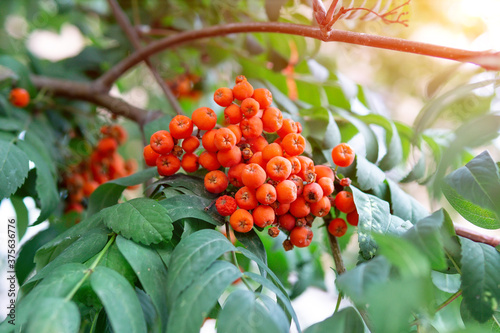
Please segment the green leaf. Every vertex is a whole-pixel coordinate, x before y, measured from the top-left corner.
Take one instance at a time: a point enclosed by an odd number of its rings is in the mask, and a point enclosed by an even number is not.
[[[134,290],[127,280],[115,271],[105,267],[96,267],[90,278],[90,282],[93,289],[103,304],[114,332],[147,332],[146,323],[140,303]]]
[[[96,213],[105,208],[116,204],[122,193],[127,187],[140,184],[158,175],[156,168],[150,168],[138,172],[130,176],[116,179],[103,184],[96,189],[89,198],[89,206],[87,212],[88,216],[91,216]]]
[[[315,107],[308,109],[301,109],[299,113],[305,121],[302,135],[316,139],[320,143],[322,149],[331,149],[341,142],[340,131],[330,111],[323,107]]]
[[[29,160],[27,155],[15,145],[13,141],[6,141],[0,140],[0,200],[7,198],[15,192],[24,182],[28,174],[29,168]]]
[[[428,211],[414,198],[410,195],[401,189],[396,183],[389,179],[387,179],[387,184],[389,185],[391,201],[391,207],[393,214],[405,220],[409,221],[414,224],[421,219],[429,215]]]
[[[23,122],[17,119],[11,118],[0,117],[0,130],[5,131],[11,132],[20,131],[24,128],[24,126]]]
[[[360,264],[337,277],[335,282],[338,288],[352,299],[357,304],[361,304],[365,301],[368,290],[376,287],[388,281],[391,267],[387,259],[381,256],[379,256],[371,260]]]
[[[171,239],[173,227],[171,220],[166,209],[155,200],[144,198],[138,198],[110,207],[104,209],[102,213],[104,224],[115,232],[120,234],[124,237],[147,245],[164,241]]]
[[[165,177],[162,178],[152,184],[151,187],[157,187],[160,185],[167,185],[176,188],[181,187],[190,190],[192,193],[205,198],[208,200],[208,198],[212,199],[216,199],[218,196],[207,191],[204,185],[204,180],[203,178],[187,175],[178,173],[171,176]]]
[[[221,233],[214,230],[205,229],[192,234],[186,238],[180,241],[172,253],[170,259],[168,266],[169,270],[167,280],[167,287],[166,291],[169,308],[172,308],[180,294],[203,272],[219,257],[226,252],[237,250]]]
[[[411,227],[410,223],[390,214],[388,203],[372,195],[366,194],[362,192],[355,187],[351,186],[356,207],[359,215],[358,234],[358,238],[361,254],[365,259],[369,259],[375,255],[376,249],[376,243],[373,237],[373,233],[400,235]]]
[[[234,232],[237,239],[239,241],[250,251],[254,254],[267,266],[267,254],[264,246],[258,234],[253,229],[246,233]],[[266,276],[266,272],[263,268],[259,266],[260,273],[265,277]]]
[[[80,313],[76,304],[63,298],[54,298],[45,298],[37,304],[38,310],[34,312],[28,321],[25,332],[30,333],[51,333],[56,332],[64,333],[79,332],[80,326]]]
[[[157,252],[153,249],[136,243],[119,236],[116,238],[116,243],[120,251],[134,270],[144,289],[151,298],[162,324],[166,325],[168,316],[167,311],[167,304],[165,294],[167,274],[166,268]]]
[[[484,322],[491,318],[500,301],[500,253],[494,248],[488,245],[481,243],[477,243],[465,238],[460,238],[462,245],[462,286],[464,301],[466,302],[467,308],[475,319],[480,322]]]
[[[24,203],[23,198],[16,196],[11,196],[10,200],[14,209],[16,213],[16,220],[17,236],[20,241],[22,239],[28,227],[29,223],[29,218],[28,211]]]
[[[185,195],[178,195],[158,202],[167,210],[167,211],[173,222],[176,221],[187,218],[193,218],[205,221],[213,225],[222,225],[224,222],[224,218],[213,209],[205,210],[205,207],[207,207],[211,204],[212,200],[200,196],[184,194]]]
[[[4,66],[8,68],[16,74],[18,78],[17,86],[22,87],[28,90],[31,97],[34,97],[36,91],[34,87],[31,82],[29,75],[29,70],[22,63],[11,57],[6,55],[0,55],[0,66]]]
[[[57,207],[58,207],[60,198],[57,188],[57,182],[54,178],[51,169],[52,167],[40,153],[40,150],[36,149],[30,144],[24,141],[19,141],[18,144],[19,148],[24,151],[31,161],[33,161],[35,165],[37,177],[36,178],[36,189],[41,205],[41,212],[35,223],[36,224],[40,223],[46,220]]]
[[[169,128],[169,124],[173,117],[170,115],[166,115],[159,118],[149,122],[145,124],[144,129],[144,134],[145,138],[148,138],[148,142],[149,142],[149,138],[156,132],[160,130],[168,130]]]
[[[118,248],[116,241],[110,246],[101,258],[97,266],[107,267],[115,271],[124,277],[133,285],[137,281],[137,277],[135,271],[131,266]],[[87,262],[92,262],[101,254],[99,253]]]
[[[486,150],[464,166],[448,175],[444,180],[442,189],[447,199],[454,208],[465,218],[476,225],[483,228],[492,229],[500,228],[500,207],[497,202],[500,202],[500,180],[499,169]]]
[[[244,330],[249,333],[272,332],[289,332],[288,321],[283,313],[285,322],[278,322],[275,313],[270,313],[268,308],[259,302],[253,292],[246,290],[238,290],[231,293],[225,302],[224,306],[217,319],[217,331],[221,333],[229,333],[238,332]]]
[[[315,324],[307,328],[303,333],[327,333],[336,332],[363,333],[365,329],[363,321],[357,311],[352,307],[347,307],[334,314],[330,317],[321,322]]]
[[[385,173],[378,167],[363,157],[358,155],[356,158],[356,173],[357,181],[361,190],[366,191],[378,187],[385,179]]]
[[[187,333],[191,332],[195,333],[199,331],[203,321],[216,303],[218,299],[227,287],[233,282],[241,276],[241,272],[233,265],[224,261],[214,261],[208,269],[200,273],[184,291],[179,296],[175,301],[174,306],[170,307],[170,314],[167,329],[168,332],[183,332]]]

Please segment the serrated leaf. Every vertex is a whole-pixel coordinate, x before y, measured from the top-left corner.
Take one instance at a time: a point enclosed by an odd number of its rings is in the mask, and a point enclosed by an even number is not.
[[[139,300],[133,288],[125,278],[113,270],[105,267],[96,267],[90,278],[90,282],[93,289],[103,304],[112,327],[115,332],[147,332],[146,323]]]
[[[158,175],[156,168],[150,168],[138,172],[130,176],[116,179],[105,183],[98,187],[92,194],[89,199],[89,206],[87,212],[88,216],[91,216],[96,213],[105,208],[116,204],[122,193],[127,187],[140,184]]]
[[[481,243],[477,243],[465,238],[460,238],[462,245],[462,258],[461,262],[462,268],[462,284],[463,296],[468,309],[474,318],[480,322],[486,322],[493,314],[493,312],[500,302],[500,253],[494,248],[488,245]]]
[[[148,245],[170,240],[172,236],[173,226],[167,210],[155,200],[144,198],[138,198],[106,208],[102,212],[102,216],[104,224],[117,233],[128,239]]]
[[[7,198],[15,192],[24,182],[28,174],[29,168],[29,161],[28,156],[12,142],[0,140],[0,200]]]
[[[192,283],[181,293],[176,301],[174,306],[170,308],[170,313],[168,322],[167,331],[193,333],[199,332],[201,325],[208,314],[226,288],[233,282],[241,276],[241,272],[233,265],[224,261],[214,261],[208,269],[200,273]]]
[[[189,218],[193,218],[205,221],[213,225],[222,225],[225,218],[212,209],[206,210],[204,209],[211,204],[212,200],[201,197],[200,196],[184,194],[185,195],[178,195],[158,202],[167,210],[169,215],[173,221],[177,221],[181,219]]]
[[[385,173],[378,167],[374,164],[370,162],[362,156],[357,155],[356,160],[356,173],[357,181],[359,185],[360,189],[366,191],[378,187],[385,179]]]
[[[226,252],[236,250],[234,246],[219,232],[213,230],[205,229],[192,234],[186,238],[180,241],[172,253],[170,259],[168,266],[169,270],[167,280],[167,300],[170,308],[172,308],[178,297],[189,285],[219,257]]]
[[[269,310],[262,304],[258,302],[256,296],[253,292],[246,290],[238,290],[231,293],[225,302],[224,306],[217,319],[217,331],[221,333],[227,333],[238,332],[244,330],[249,333],[272,332],[289,332],[288,321],[285,315],[285,327],[275,320],[275,313],[269,313]]]
[[[463,216],[471,222],[483,228],[492,229],[500,228],[500,207],[497,202],[500,202],[500,180],[499,169],[486,150],[464,166],[448,175],[444,180],[442,189],[445,196],[452,206]]]
[[[151,298],[159,318],[161,318],[161,323],[165,326],[168,318],[167,309],[167,305],[165,293],[166,286],[167,272],[166,268],[157,252],[153,249],[136,243],[118,235],[116,242],[119,250],[134,270],[144,289]]]
[[[307,328],[303,333],[325,333],[338,332],[361,333],[365,332],[364,324],[358,312],[352,307],[347,307],[334,314],[330,317],[321,322],[315,324]]]
[[[355,187],[351,186],[357,211],[359,215],[358,234],[358,239],[360,247],[360,251],[364,259],[369,259],[375,255],[377,244],[373,238],[373,233],[385,234],[400,235],[411,227],[410,223],[390,214],[388,203],[372,195],[366,194]]]
[[[193,193],[197,195],[205,198],[209,197],[215,199],[218,195],[208,192],[205,187],[203,178],[182,174],[178,173],[168,177],[164,177],[153,183],[150,187],[157,187],[160,185],[167,185],[176,188],[181,187],[189,190]]]
[[[80,326],[80,313],[78,307],[74,302],[68,301],[63,298],[57,298],[49,297],[42,300],[37,304],[38,310],[32,314],[27,323],[26,330],[27,333],[51,333],[55,332],[62,333],[75,333],[79,332]]]
[[[393,214],[405,220],[415,223],[430,214],[415,198],[410,195],[404,191],[394,182],[387,178],[387,184],[389,185],[391,201],[391,206]]]

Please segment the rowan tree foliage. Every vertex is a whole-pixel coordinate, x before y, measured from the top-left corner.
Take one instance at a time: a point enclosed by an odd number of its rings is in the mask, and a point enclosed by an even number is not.
[[[490,232],[500,228],[500,165],[485,148],[499,135],[498,91],[499,51],[469,51],[356,31],[356,25],[374,21],[390,30],[411,26],[412,7],[411,1],[139,1],[103,1],[54,0],[50,1],[7,1],[0,12],[0,21],[5,30],[0,36],[0,200],[9,200],[15,210],[18,241],[22,241],[14,267],[20,288],[16,302],[15,324],[9,316],[0,326],[0,332],[198,332],[207,317],[216,320],[218,332],[408,332],[500,332],[500,240]],[[427,87],[431,96],[412,124],[392,119],[382,96],[344,76],[333,57],[326,56],[321,47],[333,44],[374,53],[378,49],[475,64],[472,74],[459,67],[453,69],[461,78],[457,85],[447,73]],[[27,49],[30,34],[39,29],[58,31],[70,22],[86,40],[79,54],[56,61],[45,60]],[[303,329],[291,302],[310,287],[326,290],[325,279],[329,269],[334,271],[338,298],[329,318]],[[420,184],[434,201],[432,212],[405,189],[410,184]],[[48,227],[28,240],[24,236],[29,227],[48,221]],[[460,217],[484,229],[474,232],[453,222]],[[34,199],[39,215],[25,207],[28,198]]]

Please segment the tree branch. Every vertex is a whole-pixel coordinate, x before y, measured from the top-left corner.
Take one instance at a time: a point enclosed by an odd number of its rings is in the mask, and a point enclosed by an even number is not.
[[[252,22],[250,23],[234,23],[209,27],[198,30],[185,31],[172,36],[161,39],[150,44],[135,52],[117,64],[99,78],[96,82],[99,89],[108,89],[122,75],[132,67],[154,54],[169,48],[183,44],[194,40],[212,37],[222,36],[235,33],[257,33],[261,32],[297,35],[317,39],[326,42],[340,42],[410,53],[442,58],[456,61],[473,63],[491,70],[500,70],[500,51],[472,51],[453,48],[395,38],[340,30],[333,30],[329,32],[321,31],[320,27],[277,22]]]
[[[500,238],[498,237],[493,236],[484,234],[471,229],[466,228],[456,224],[454,224],[455,231],[457,235],[467,238],[476,242],[478,242],[490,245],[494,247],[499,246],[500,244]]]
[[[56,96],[85,101],[90,102],[98,106],[105,108],[110,112],[116,115],[125,117],[136,122],[141,126],[145,125],[148,122],[160,117],[164,113],[148,111],[129,104],[121,99],[111,96],[107,93],[100,93],[96,92],[91,83],[74,82],[74,81],[31,75],[30,79],[37,89],[43,89]]]
[[[108,0],[111,9],[118,23],[135,49],[139,50],[142,48],[139,37],[136,31],[133,27],[125,14],[120,7],[116,0]],[[154,67],[148,57],[144,59],[147,66],[160,87],[172,107],[177,114],[184,114],[184,113],[171,89],[167,86],[165,82],[158,72]]]

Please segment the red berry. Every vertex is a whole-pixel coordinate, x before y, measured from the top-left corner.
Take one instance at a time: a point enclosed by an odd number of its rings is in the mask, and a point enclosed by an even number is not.
[[[11,104],[17,107],[24,107],[28,105],[30,101],[30,97],[28,92],[25,89],[21,88],[15,88],[13,89],[12,89],[9,96],[9,100]]]
[[[354,150],[348,145],[346,143],[342,143],[333,148],[332,153],[332,157],[333,161],[337,166],[342,167],[347,167],[351,165],[353,163],[355,156]]]
[[[232,197],[227,195],[223,195],[217,199],[215,204],[216,208],[220,215],[225,216],[229,216],[235,212],[237,208],[237,204],[235,199]]]

